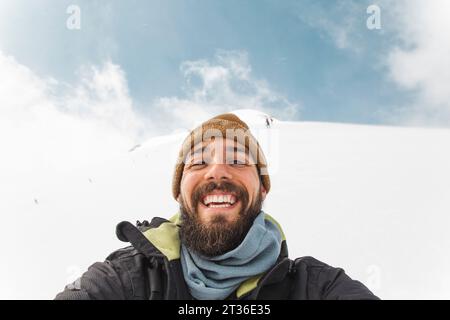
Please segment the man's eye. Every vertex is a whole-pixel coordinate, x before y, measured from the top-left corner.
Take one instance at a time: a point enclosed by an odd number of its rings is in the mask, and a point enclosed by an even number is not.
[[[197,161],[193,162],[190,165],[190,167],[196,168],[206,165],[206,162],[202,160]]]

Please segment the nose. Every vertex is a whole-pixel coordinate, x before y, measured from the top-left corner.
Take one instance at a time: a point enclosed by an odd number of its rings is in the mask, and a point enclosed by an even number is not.
[[[213,163],[208,166],[208,169],[204,177],[207,180],[214,180],[219,181],[226,180],[230,180],[232,179],[232,175],[228,167],[228,165],[224,164],[217,163]]]

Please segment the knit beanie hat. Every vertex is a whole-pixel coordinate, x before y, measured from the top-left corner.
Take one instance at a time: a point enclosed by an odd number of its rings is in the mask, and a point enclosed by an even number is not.
[[[237,116],[231,113],[225,113],[212,118],[203,123],[193,130],[190,133],[185,139],[180,150],[174,172],[172,183],[172,190],[173,196],[176,200],[180,192],[180,183],[182,178],[186,157],[193,152],[195,146],[199,143],[212,140],[219,137],[237,142],[243,145],[256,166],[262,184],[268,193],[270,189],[270,180],[267,169],[267,162],[259,143],[251,133],[246,123]]]

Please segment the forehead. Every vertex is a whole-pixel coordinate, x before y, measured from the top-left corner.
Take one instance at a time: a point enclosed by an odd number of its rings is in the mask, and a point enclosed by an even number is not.
[[[194,146],[191,152],[188,156],[207,155],[214,154],[216,151],[216,149],[221,149],[226,152],[226,154],[230,153],[231,154],[237,154],[235,153],[244,154],[248,154],[247,150],[244,145],[236,141],[230,139],[218,138],[214,138],[216,139],[211,139],[207,141],[203,141]]]
[[[197,143],[192,150],[193,154],[209,153],[213,153],[218,149],[222,149],[222,151],[230,152],[235,153],[237,152],[241,153],[245,153],[246,149],[244,145],[238,142],[234,141],[230,139],[218,138],[214,138],[216,139],[212,139],[205,141],[200,142],[202,143]]]
[[[230,139],[220,138],[215,138],[207,141],[203,141],[201,144],[197,144],[194,148],[194,150],[202,149],[203,150],[209,150],[219,148],[224,148],[235,151],[240,151],[244,152],[246,150],[245,146],[238,142]]]

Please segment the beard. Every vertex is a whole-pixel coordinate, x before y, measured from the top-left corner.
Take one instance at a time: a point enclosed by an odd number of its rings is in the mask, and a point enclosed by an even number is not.
[[[261,191],[261,187],[254,201],[248,209],[249,196],[246,190],[229,182],[225,182],[219,183],[211,182],[196,189],[191,196],[192,211],[186,204],[182,196],[180,200],[180,210],[182,221],[179,234],[182,243],[189,249],[197,253],[206,257],[212,257],[221,255],[236,248],[244,239],[255,219],[261,211],[262,206]],[[235,221],[229,222],[221,215],[215,216],[207,226],[200,221],[196,208],[204,195],[213,191],[217,190],[234,193],[238,201],[241,201],[241,208]]]

